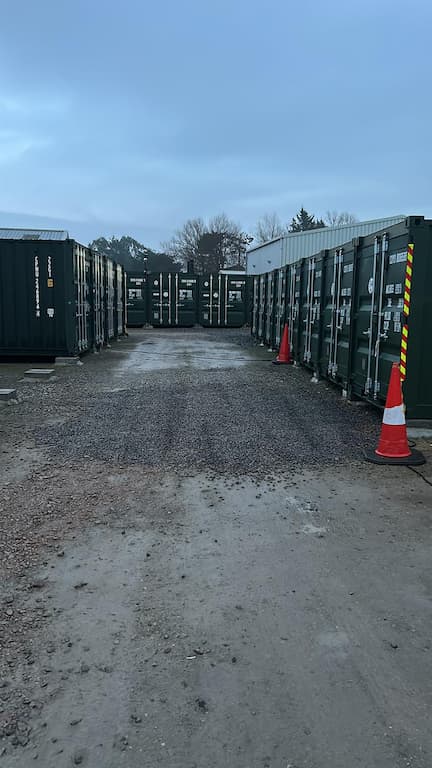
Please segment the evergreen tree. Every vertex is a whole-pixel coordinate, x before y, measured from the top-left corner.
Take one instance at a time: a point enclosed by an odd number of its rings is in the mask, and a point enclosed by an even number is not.
[[[114,236],[108,239],[104,237],[98,238],[90,243],[90,247],[106,254],[116,261],[123,265],[128,272],[144,270],[151,271],[179,271],[182,265],[171,256],[165,253],[156,252],[142,244],[130,236],[124,236],[117,238]]]
[[[326,225],[322,219],[316,219],[315,216],[310,214],[302,207],[298,213],[293,218],[289,228],[289,232],[300,232],[320,228],[324,228]]]

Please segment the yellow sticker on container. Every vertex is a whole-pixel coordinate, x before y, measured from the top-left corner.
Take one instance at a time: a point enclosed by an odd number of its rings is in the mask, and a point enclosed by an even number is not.
[[[47,280],[47,284],[48,288],[52,288],[54,285],[54,280],[52,278],[48,278]]]

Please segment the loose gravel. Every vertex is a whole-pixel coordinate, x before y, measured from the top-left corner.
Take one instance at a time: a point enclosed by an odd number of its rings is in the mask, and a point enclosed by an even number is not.
[[[280,469],[353,460],[361,457],[361,450],[375,441],[380,417],[370,409],[350,405],[342,401],[339,391],[322,381],[317,385],[310,383],[310,373],[302,369],[273,367],[267,350],[257,350],[251,363],[234,368],[170,368],[146,372],[145,378],[133,371],[125,372],[119,391],[95,391],[85,372],[79,372],[80,394],[64,423],[43,424],[35,430],[36,444],[57,457],[75,461],[84,459],[182,470],[207,469],[218,472],[242,472],[263,474]],[[245,331],[235,334],[241,343],[243,356],[252,343]],[[53,392],[61,407],[61,389]]]

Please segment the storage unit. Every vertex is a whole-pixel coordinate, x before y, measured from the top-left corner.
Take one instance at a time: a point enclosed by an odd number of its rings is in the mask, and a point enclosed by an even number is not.
[[[251,319],[251,332],[254,337],[258,339],[258,324],[259,320],[260,298],[260,276],[255,275],[251,278],[252,282],[251,292],[252,296]]]
[[[272,307],[274,303],[268,287],[274,283],[274,276],[264,275],[254,279],[254,286],[266,287],[265,296],[260,294],[258,312],[254,309],[253,333],[260,341],[260,316],[267,317],[273,312],[280,330],[283,313],[289,323],[291,350],[294,360],[311,368],[317,376],[322,376],[341,386],[348,396],[361,398],[380,406],[385,404],[392,363],[401,361],[405,378],[403,387],[408,419],[432,419],[432,413],[432,249],[432,222],[420,217],[408,217],[402,222],[363,238],[356,238],[334,249],[322,251],[307,259],[303,259],[288,267],[285,278],[285,308],[280,306],[283,287],[279,288],[280,272],[276,284],[276,313]]]
[[[249,320],[249,301],[248,280],[244,273],[228,272],[221,271],[217,274],[206,274],[200,277],[199,282],[200,286],[199,295],[199,311],[198,316],[200,324],[206,327],[241,327]]]
[[[116,263],[114,270],[114,285],[115,289],[114,294],[115,322],[115,337],[118,338],[123,334],[126,323],[126,278],[125,271],[122,265]]]
[[[266,303],[264,315],[264,341],[268,346],[272,348],[275,340],[275,321],[276,299],[275,290],[276,292],[276,284],[277,272],[275,271],[267,273],[266,280],[267,283],[266,288]]]
[[[31,230],[9,230],[0,232],[0,356],[15,357],[25,356],[40,357],[73,356],[101,346],[109,339],[124,332],[124,326],[114,316],[115,274],[119,274],[117,266],[110,259],[69,238],[67,232],[55,232]]]
[[[155,327],[164,327],[193,326],[197,321],[198,299],[198,276],[186,273],[174,273],[162,272],[160,273],[150,273],[149,278],[150,307],[149,322]]]
[[[287,321],[286,314],[286,297],[287,285],[288,267],[280,268],[276,273],[275,303],[274,322],[274,333],[272,341],[272,346],[279,349],[282,338],[284,327]]]
[[[140,272],[127,273],[127,325],[130,327],[142,327],[148,323],[148,309],[149,305],[148,298],[148,273]]]
[[[325,249],[335,248],[357,237],[364,236],[390,227],[397,223],[405,220],[405,215],[397,215],[390,217],[334,227],[327,227],[288,234],[263,244],[252,247],[247,252],[247,274],[252,275],[272,271],[311,256]]]

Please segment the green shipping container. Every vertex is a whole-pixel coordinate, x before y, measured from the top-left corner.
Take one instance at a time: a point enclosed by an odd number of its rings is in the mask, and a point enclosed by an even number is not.
[[[99,347],[124,331],[120,324],[115,308],[116,287],[115,274],[118,282],[120,272],[116,264],[107,257],[84,246],[69,238],[67,233],[46,231],[25,231],[9,230],[7,235],[0,233],[0,357],[53,357],[74,356]],[[117,302],[122,303],[117,289]]]
[[[392,364],[401,363],[405,377],[403,388],[407,418],[413,420],[432,420],[432,221],[413,216],[385,230],[354,240],[330,251],[324,251],[287,267],[285,286],[285,316],[289,325],[291,352],[295,362],[311,367],[317,377],[322,376],[339,385],[349,397],[358,397],[383,408],[385,403]],[[255,290],[254,335],[261,341],[266,319],[273,313],[274,297],[269,288],[273,283],[272,272],[254,279]],[[280,325],[282,314],[277,282],[276,289],[276,325]]]
[[[148,312],[149,308],[148,295],[148,277],[147,273],[141,272],[128,272],[126,282],[127,322],[128,327],[142,327],[148,323]]]

